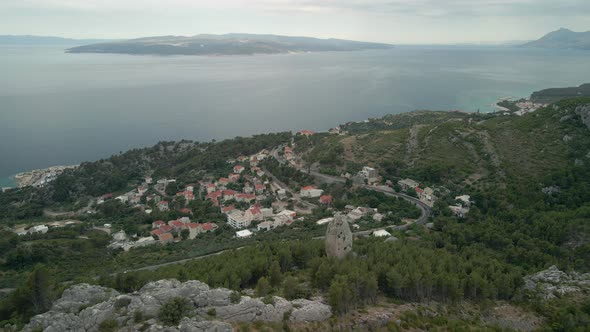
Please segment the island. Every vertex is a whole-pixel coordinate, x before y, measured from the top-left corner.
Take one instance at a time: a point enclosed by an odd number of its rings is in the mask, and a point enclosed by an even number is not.
[[[230,34],[218,35],[203,34],[190,37],[182,36],[170,36],[150,37],[121,41],[98,43],[75,47],[67,49],[66,53],[105,53],[143,55],[242,55],[265,54],[297,53],[304,52],[347,51],[351,51],[375,49],[390,49],[394,45],[387,44],[344,40],[338,39],[322,39],[306,37],[297,37],[273,35],[238,34]]]

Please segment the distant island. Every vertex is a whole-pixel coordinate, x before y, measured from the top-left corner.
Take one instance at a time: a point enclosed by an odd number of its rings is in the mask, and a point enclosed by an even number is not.
[[[121,41],[91,44],[67,49],[67,53],[106,53],[144,55],[238,55],[269,54],[334,51],[351,51],[373,49],[388,49],[394,47],[389,44],[353,41],[336,39],[322,39],[306,37],[296,37],[272,35],[238,34],[210,35],[203,34],[190,37],[182,36],[172,36],[150,37]]]
[[[575,32],[564,28],[549,33],[537,40],[529,42],[523,45],[525,47],[532,47],[554,49],[569,49],[590,50],[590,31],[584,32]]]

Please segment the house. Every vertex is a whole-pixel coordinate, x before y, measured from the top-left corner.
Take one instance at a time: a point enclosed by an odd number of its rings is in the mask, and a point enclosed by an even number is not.
[[[388,232],[389,231],[384,230],[377,230],[373,232],[372,235],[376,237],[388,237],[392,235]]]
[[[251,231],[247,230],[236,231],[236,237],[239,238],[247,238],[252,236],[254,234]]]
[[[165,222],[161,220],[157,220],[152,223],[152,229],[158,229],[167,224]]]
[[[229,179],[222,177],[218,179],[218,185],[222,185],[225,186],[230,183]]]
[[[260,231],[263,230],[268,231],[272,229],[273,227],[273,223],[265,221],[257,225],[257,229]]]
[[[200,224],[196,223],[189,223],[187,225],[189,232],[189,239],[193,239],[199,234],[200,234],[202,229]]]
[[[235,182],[239,180],[240,176],[240,174],[233,174],[233,173],[229,175],[229,179],[231,182]]]
[[[122,231],[120,231],[112,235],[113,240],[118,242],[125,241],[127,240],[127,236],[125,232],[121,230]]]
[[[222,207],[221,210],[222,213],[227,214],[231,213],[237,209],[233,206],[235,205],[230,205],[226,207]]]
[[[233,167],[233,169],[234,173],[241,174],[245,169],[244,167],[240,165],[237,165]]]
[[[216,187],[215,184],[209,184],[206,186],[206,190],[208,194],[213,192],[216,191]]]
[[[452,205],[448,207],[453,213],[455,216],[463,218],[469,212],[469,208],[467,207],[463,207],[459,205]]]
[[[159,195],[153,194],[151,194],[146,197],[146,202],[149,202],[153,200],[156,203],[158,203],[161,199]]]
[[[366,166],[364,166],[362,170],[359,172],[359,176],[360,176],[365,179],[374,179],[378,177],[378,173],[376,169]]]
[[[194,213],[188,208],[184,208],[179,211],[183,214],[191,215]]]
[[[319,225],[327,224],[334,220],[334,218],[332,217],[327,217],[329,218],[325,218],[317,221],[316,224]]]
[[[174,220],[169,222],[168,225],[172,227],[174,231],[178,233],[187,228],[186,224],[178,220]]]
[[[265,175],[265,172],[262,170],[260,169],[256,171],[256,175],[259,177],[261,177]]]
[[[315,132],[308,130],[301,130],[299,133],[299,134],[307,137],[311,136],[315,134]]]
[[[146,192],[147,192],[148,188],[147,186],[139,186],[137,189],[138,194],[143,196]]]
[[[223,191],[223,196],[224,200],[230,200],[235,199],[237,192],[233,190],[227,190]]]
[[[243,189],[244,193],[253,193],[254,189],[250,183],[249,182],[245,184]]]
[[[294,220],[296,216],[296,212],[294,211],[288,210],[284,210],[280,212],[275,215],[279,217],[283,216],[287,218],[288,220],[292,221]]]
[[[240,193],[242,194],[237,194],[235,197],[236,201],[241,202],[249,202],[249,203],[256,199],[256,197],[254,194],[250,194]]]
[[[155,229],[150,232],[150,234],[157,237],[162,234],[167,233],[165,232],[161,229]]]
[[[262,212],[258,207],[252,207],[246,211],[244,215],[245,215],[245,217],[251,220],[255,220],[259,221],[264,219]]]
[[[202,232],[210,232],[215,231],[218,227],[218,225],[210,222],[205,223],[201,224]]]
[[[149,185],[150,183],[151,185],[153,181],[152,177],[145,177],[144,182]]]
[[[157,203],[157,208],[161,211],[168,211],[169,209],[169,205],[167,201],[161,201]]]
[[[324,195],[320,196],[319,202],[324,205],[328,205],[327,206],[331,205],[332,201],[332,196],[330,195]]]
[[[234,228],[239,229],[249,227],[251,223],[251,219],[248,218],[243,212],[239,211],[235,211],[227,215],[227,221],[230,226]]]
[[[170,233],[164,233],[160,235],[158,235],[158,241],[162,244],[164,244],[169,243],[174,241],[174,238],[172,234]]]
[[[276,191],[277,197],[282,200],[283,199],[287,198],[287,193],[285,189],[280,189]]]
[[[185,224],[190,223],[190,218],[185,216],[186,217],[182,217],[177,220]]]
[[[239,156],[238,156],[237,160],[241,162],[249,161],[248,160],[249,158],[247,156],[241,155]]]
[[[323,190],[319,189],[314,188],[316,187],[310,186],[305,186],[307,187],[303,187],[300,192],[301,197],[307,197],[312,198],[319,197],[323,194]]]
[[[168,225],[163,225],[165,226],[161,226],[160,229],[163,233],[167,233],[172,231],[173,230],[172,226]]]
[[[266,186],[262,184],[256,184],[255,186],[255,190],[257,194],[261,194],[265,192],[266,188]]]
[[[112,193],[108,193],[103,195],[100,197],[104,200],[102,201],[110,199],[114,196],[113,195]]]
[[[411,179],[407,178],[408,179],[399,180],[398,183],[402,189],[403,190],[405,191],[411,188],[415,188],[419,186],[419,183]]]

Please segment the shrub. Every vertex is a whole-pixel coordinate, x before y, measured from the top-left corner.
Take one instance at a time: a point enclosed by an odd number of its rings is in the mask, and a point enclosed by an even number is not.
[[[214,308],[210,308],[207,312],[208,315],[212,317],[215,317],[216,315],[216,309]]]
[[[111,318],[103,321],[99,324],[98,331],[101,332],[112,332],[116,330],[118,326],[118,325],[117,321]]]
[[[235,291],[230,294],[230,300],[232,304],[236,304],[240,302],[241,298],[241,294],[238,292]]]
[[[178,298],[172,298],[161,307],[158,316],[159,320],[164,324],[168,326],[173,326],[179,324],[181,319],[186,315],[189,309],[189,305],[187,299],[176,297]]]

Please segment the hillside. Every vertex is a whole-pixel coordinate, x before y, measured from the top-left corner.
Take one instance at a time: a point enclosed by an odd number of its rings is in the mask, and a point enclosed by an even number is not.
[[[106,53],[129,54],[178,55],[236,55],[271,54],[301,52],[349,51],[373,49],[387,49],[393,46],[386,44],[352,41],[336,39],[321,39],[305,37],[293,37],[273,35],[231,34],[224,35],[198,35],[190,37],[176,36],[149,37],[116,42],[93,44],[71,48],[66,51],[72,53]]]
[[[564,100],[523,116],[453,112],[417,111],[344,124],[328,133],[278,133],[206,143],[188,142],[162,142],[151,148],[133,150],[68,171],[46,187],[12,190],[0,194],[0,220],[4,225],[49,223],[56,220],[43,214],[45,210],[71,210],[79,221],[75,226],[50,229],[45,233],[18,235],[9,228],[3,229],[0,244],[1,287],[17,289],[0,301],[0,322],[22,327],[30,320],[27,331],[50,326],[57,329],[83,325],[92,316],[85,328],[113,331],[135,328],[156,331],[220,326],[228,330],[434,330],[452,327],[456,330],[573,330],[590,320],[588,288],[590,257],[590,98]],[[223,212],[228,204],[250,209],[250,204],[229,198],[209,199],[223,180],[228,188],[216,195],[236,195],[251,180],[264,194],[253,199],[261,207],[298,209],[296,221],[270,230],[248,227],[254,234],[240,239]],[[124,251],[116,248],[104,228],[149,238],[157,221],[179,222],[184,217],[198,224],[213,223],[219,228],[191,238],[179,231],[171,241]],[[354,235],[352,253],[341,259],[328,256],[322,235],[326,233],[326,224],[315,223],[336,214],[347,214]],[[379,184],[390,183],[388,188],[366,185],[355,178],[337,178],[342,173],[358,174],[364,165],[376,168]],[[424,223],[417,222],[421,212],[410,202],[429,187],[437,198],[426,211]],[[146,194],[138,203],[123,203],[118,196],[145,186]],[[331,197],[327,206],[320,206],[321,198],[301,197],[310,184]],[[399,181],[410,177],[419,184],[410,190],[400,189]],[[165,211],[146,198],[156,194],[166,201]],[[233,184],[224,176],[248,169]],[[302,309],[310,305],[326,313],[318,316]],[[285,183],[286,197],[278,198],[278,182]],[[374,230],[390,232],[384,237],[370,236]],[[161,179],[168,179],[160,189],[153,189]],[[283,162],[290,157],[300,168]],[[187,195],[188,187],[194,188],[195,198]],[[467,194],[465,205],[456,205]],[[150,186],[145,179],[147,175],[154,180]]]
[[[537,40],[529,42],[523,45],[525,47],[532,47],[554,49],[569,49],[590,50],[590,31],[584,32],[575,32],[564,28],[549,33]]]
[[[590,97],[590,83],[586,83],[588,84],[583,84],[578,87],[556,88],[546,89],[534,92],[531,96],[531,101],[538,103],[553,103],[561,100],[573,98],[584,97]]]

